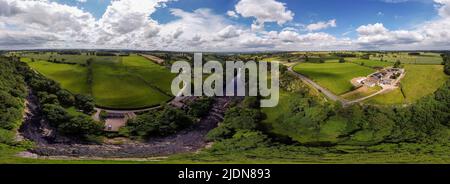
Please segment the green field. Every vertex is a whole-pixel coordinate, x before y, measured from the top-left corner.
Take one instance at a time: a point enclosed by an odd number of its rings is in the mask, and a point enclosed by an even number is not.
[[[332,63],[329,62],[320,64],[310,63],[303,63],[295,66],[293,70],[308,77],[316,82],[322,86],[328,89],[332,92],[339,95],[352,90],[353,86],[350,81],[356,77],[361,77],[366,76],[376,71],[368,67],[364,67],[356,64],[350,63]]]
[[[401,90],[397,89],[393,91],[386,94],[379,95],[368,100],[368,102],[378,104],[393,104],[408,103],[412,103],[418,100],[423,97],[435,92],[438,88],[442,86],[449,77],[443,73],[443,65],[405,65],[406,75],[401,81]]]
[[[426,53],[422,52],[420,56],[411,56],[407,54],[409,53],[405,53],[401,52],[403,53],[399,53],[391,54],[393,53],[387,54],[383,54],[383,60],[385,60],[389,62],[396,62],[398,59],[401,63],[406,64],[427,64],[434,65],[441,64],[443,61],[441,56],[437,53]],[[379,60],[381,59],[381,55],[376,55],[378,56],[371,56],[372,61],[373,60]]]
[[[171,75],[166,71],[164,76],[164,68],[149,61],[144,58],[137,56],[131,56],[129,57],[124,57],[119,61],[97,61],[93,63],[93,85],[92,92],[96,102],[101,106],[116,108],[136,108],[157,105],[170,99],[170,97],[164,93],[160,92],[158,88],[155,88],[149,83],[145,79],[149,80],[153,77],[167,77],[171,80]],[[143,70],[158,69],[163,71],[153,75],[142,75],[139,73],[134,73],[133,70],[128,70],[128,67],[133,67],[138,64],[143,66]],[[160,86],[166,85],[170,87],[170,83],[163,84],[162,80]],[[128,61],[130,60],[135,62]]]
[[[357,64],[362,66],[373,67],[386,67],[393,66],[393,63],[389,62],[384,62],[376,60],[359,59],[351,58],[350,58],[345,59],[349,62]]]
[[[47,77],[60,83],[62,87],[76,94],[91,94],[94,98],[97,105],[103,107],[121,109],[130,109],[148,107],[158,105],[171,99],[170,90],[171,81],[176,76],[165,68],[137,55],[122,57],[103,57],[91,56],[94,60],[92,64],[92,76],[93,80],[92,85],[88,84],[88,66],[63,64],[52,63],[45,61],[36,59],[33,63],[29,57],[21,59],[26,62],[33,68]],[[80,56],[76,55],[74,61],[84,64],[86,59],[83,54]],[[49,54],[42,54],[44,59]],[[76,60],[81,59],[82,61]]]
[[[60,83],[62,87],[76,94],[87,94],[89,90],[89,86],[87,82],[87,68],[80,65],[56,64],[44,61],[37,61],[33,62],[28,58],[22,58],[22,61],[27,62],[29,66],[35,69],[39,72],[47,77]]]
[[[344,99],[351,100],[356,100],[361,98],[366,97],[375,93],[383,89],[379,86],[369,87],[364,86],[359,88],[358,89],[347,93],[340,96],[343,97]]]
[[[43,61],[53,60],[55,59],[60,61],[63,60],[66,62],[83,64],[86,63],[86,60],[92,57],[99,57],[97,56],[92,56],[84,54],[78,55],[60,55],[56,53],[52,52],[53,53],[47,52],[39,54],[35,53],[25,53],[21,54],[20,53],[21,57],[29,58],[33,58],[36,60],[45,60]]]

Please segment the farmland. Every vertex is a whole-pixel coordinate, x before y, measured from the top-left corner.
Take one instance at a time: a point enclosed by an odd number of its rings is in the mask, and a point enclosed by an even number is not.
[[[26,58],[21,59],[26,62],[33,68],[47,77],[60,83],[62,87],[75,94],[89,94],[93,96],[97,105],[102,107],[118,109],[132,109],[153,106],[169,100],[171,98],[170,91],[170,81],[176,76],[168,71],[165,67],[158,65],[140,56],[134,55],[122,57],[104,56],[70,55],[58,56],[45,53],[43,54],[38,54],[28,55],[34,59]],[[64,61],[70,61],[81,64],[71,64],[53,63],[42,59],[48,59],[49,55],[53,58],[65,58]],[[89,75],[88,68],[91,67],[92,73],[92,84],[88,82]],[[86,60],[92,57],[93,61],[90,66],[86,66]]]
[[[50,63],[50,62],[36,60],[35,62],[31,62],[30,58],[22,58],[22,61],[27,62],[29,66],[35,69],[44,75],[51,79],[59,82],[63,88],[67,89],[73,93],[80,94],[87,94],[90,87],[87,83],[87,68],[79,65],[59,64]]]
[[[361,59],[351,58],[346,60],[350,61],[349,62],[363,66],[372,67],[388,67],[393,65],[393,63],[389,62],[384,62],[375,60]]]
[[[353,86],[350,82],[353,78],[362,76],[366,76],[376,71],[370,68],[351,63],[338,63],[328,62],[326,63],[317,64],[313,63],[303,63],[298,65],[294,67],[294,71],[295,71],[308,77],[334,93],[340,95],[352,90]]]
[[[399,61],[404,64],[425,64],[434,65],[441,64],[443,60],[441,56],[437,53],[433,53],[421,52],[420,55],[416,56],[412,56],[405,52],[400,52],[402,53],[395,53],[379,54],[369,57],[373,60],[383,60],[389,62],[394,62]]]
[[[391,92],[374,97],[368,100],[368,102],[378,104],[393,104],[408,103],[412,103],[418,100],[423,97],[428,95],[432,93],[442,86],[449,77],[443,73],[443,65],[405,65],[406,74],[404,78],[401,83],[401,89],[397,89]]]

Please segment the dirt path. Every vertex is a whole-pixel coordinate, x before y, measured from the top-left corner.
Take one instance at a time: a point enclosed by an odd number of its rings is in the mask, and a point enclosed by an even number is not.
[[[127,139],[121,142],[114,142],[98,145],[83,144],[79,141],[60,136],[42,119],[40,109],[37,105],[37,99],[31,93],[27,99],[27,114],[23,125],[20,130],[21,135],[35,142],[37,147],[29,152],[44,158],[53,157],[61,157],[106,158],[143,158],[172,155],[178,153],[194,152],[205,147],[208,143],[204,137],[210,130],[216,127],[219,122],[223,120],[223,115],[231,98],[225,97],[217,97],[209,114],[205,117],[201,119],[199,123],[187,129],[181,131],[173,135],[165,137],[155,137],[143,142],[132,141]]]

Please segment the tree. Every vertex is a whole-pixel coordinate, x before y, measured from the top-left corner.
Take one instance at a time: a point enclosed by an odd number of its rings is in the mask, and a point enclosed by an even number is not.
[[[225,117],[223,123],[224,124],[235,130],[252,130],[256,129],[258,124],[262,118],[262,116],[261,112],[257,109],[235,107],[233,108],[232,108],[226,112]]]
[[[339,60],[339,63],[345,63],[346,62],[344,58],[342,56]]]
[[[42,92],[38,92],[37,94],[40,104],[59,104],[58,98],[59,97],[53,94],[50,94],[44,91],[45,92],[40,91]]]
[[[207,140],[212,141],[217,141],[229,138],[231,138],[234,133],[235,133],[233,129],[226,125],[221,125],[216,128],[215,128],[209,132],[208,133],[206,136]]]
[[[265,147],[269,146],[270,142],[270,140],[266,134],[265,136],[262,132],[256,131],[251,131],[246,130],[242,131],[238,131],[232,138],[215,143],[211,149],[212,152],[223,151],[243,151],[257,148],[261,147]]]
[[[61,104],[62,105],[66,107],[69,107],[74,105],[75,99],[73,95],[69,92],[66,90],[61,90],[56,93],[56,94],[58,98],[58,99]]]
[[[401,67],[401,63],[400,60],[398,60],[394,63],[393,67],[396,68],[397,68]]]
[[[81,94],[77,94],[76,96],[75,94],[75,105],[77,109],[82,110],[85,114],[89,114],[93,112],[94,110],[95,104],[93,98],[90,96]]]
[[[47,119],[49,122],[53,127],[57,127],[62,123],[69,121],[71,117],[64,108],[58,105],[52,104],[44,104],[43,107],[42,111],[44,115],[45,119]]]
[[[108,117],[108,113],[106,111],[102,110],[101,110],[99,114],[99,118],[103,121],[107,119]]]
[[[182,111],[169,106],[164,106],[162,110],[154,110],[138,116],[134,119],[130,119],[127,124],[125,128],[127,133],[131,135],[131,136],[146,137],[158,135],[161,136],[172,134],[179,130],[187,127],[193,124],[193,120]]]
[[[103,127],[102,123],[93,121],[89,116],[84,115],[80,115],[78,116],[72,117],[69,121],[63,122],[59,125],[58,130],[62,133],[66,135],[75,136],[80,136],[84,137],[88,135],[95,135],[99,133],[103,130],[104,126]]]
[[[189,104],[189,109],[188,114],[194,117],[200,118],[208,114],[210,108],[211,108],[214,101],[214,99],[212,98],[206,97],[202,97]]]
[[[323,57],[320,57],[319,59],[319,63],[325,63],[325,61]]]

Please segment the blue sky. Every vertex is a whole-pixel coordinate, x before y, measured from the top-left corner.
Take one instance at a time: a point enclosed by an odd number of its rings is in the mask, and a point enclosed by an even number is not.
[[[386,28],[393,29],[410,29],[420,23],[434,19],[438,16],[435,6],[432,0],[420,0],[391,3],[381,0],[278,0],[285,3],[289,10],[295,13],[292,23],[309,24],[316,22],[336,19],[338,26],[330,29],[327,32],[338,37],[346,36],[355,37],[357,33],[353,30],[360,25],[372,23],[382,22]],[[178,18],[170,14],[170,9],[176,8],[191,12],[200,8],[207,8],[212,9],[215,13],[225,15],[228,10],[232,10],[239,0],[178,0],[178,1],[166,3],[166,7],[159,8],[150,16],[154,19],[161,23],[166,23],[174,20]],[[85,3],[80,3],[73,0],[63,0],[59,1],[64,4],[75,5],[92,13],[97,19],[101,18],[110,2],[110,0],[89,0]],[[253,20],[250,18],[241,18],[233,21],[250,26]],[[268,30],[281,30],[284,26],[280,26],[275,23],[270,23],[266,25]]]
[[[270,50],[345,49],[400,49],[427,48],[431,49],[449,48],[450,32],[446,28],[450,19],[450,0],[249,0],[85,0],[0,0],[6,8],[0,9],[0,18],[4,23],[0,23],[0,36],[9,39],[3,43],[10,45],[16,42],[22,45],[27,39],[22,37],[32,33],[34,47],[42,47],[51,45],[55,47],[109,47],[177,50],[182,49],[203,50],[232,49],[259,50],[263,49]],[[17,8],[20,13],[13,13]],[[139,41],[133,38],[139,37]]]

